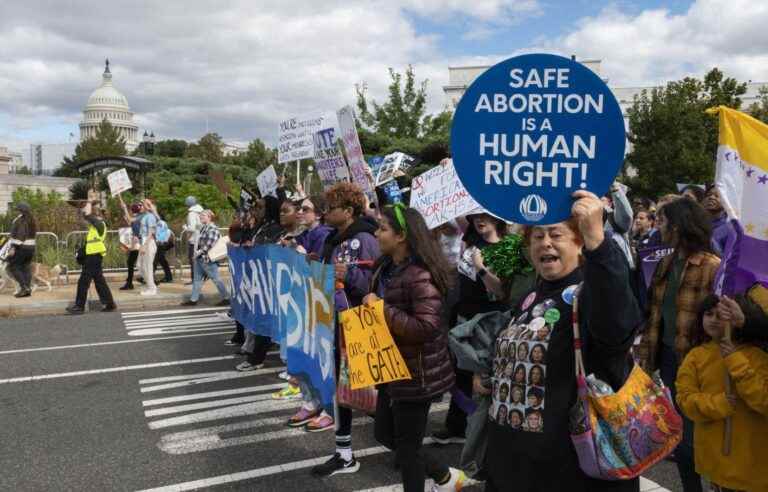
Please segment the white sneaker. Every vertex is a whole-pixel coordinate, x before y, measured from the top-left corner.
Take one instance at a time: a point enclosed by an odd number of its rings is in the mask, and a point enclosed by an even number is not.
[[[288,381],[290,378],[290,377],[287,372],[288,371],[282,371],[282,372],[278,374],[278,378]]]
[[[154,296],[158,294],[157,289],[145,289],[147,290],[142,290],[140,293],[140,295],[145,296]]]
[[[450,479],[445,483],[441,485],[435,484],[432,490],[434,492],[457,492],[462,489],[467,478],[464,472],[460,470],[453,468],[449,468],[450,475]]]

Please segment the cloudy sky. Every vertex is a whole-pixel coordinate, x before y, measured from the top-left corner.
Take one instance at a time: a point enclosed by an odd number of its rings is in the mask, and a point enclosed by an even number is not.
[[[3,30],[0,36],[0,145],[23,150],[32,142],[66,142],[70,131],[76,135],[83,105],[100,81],[105,56],[111,59],[115,86],[127,96],[140,128],[153,130],[160,138],[198,139],[207,126],[229,141],[247,141],[257,137],[274,144],[279,120],[295,115],[324,112],[354,102],[354,84],[366,81],[372,96],[382,98],[388,85],[387,67],[402,70],[413,63],[418,77],[429,79],[430,111],[437,111],[447,104],[441,88],[448,82],[448,66],[492,63],[518,53],[544,51],[603,60],[603,75],[615,86],[653,85],[689,74],[699,76],[715,65],[743,80],[768,81],[768,2],[741,0],[381,0],[170,0],[159,2],[148,0],[1,0],[0,8]]]

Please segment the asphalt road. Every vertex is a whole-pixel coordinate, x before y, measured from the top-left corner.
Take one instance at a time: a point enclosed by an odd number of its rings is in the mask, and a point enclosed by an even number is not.
[[[390,456],[373,438],[372,421],[359,414],[353,432],[353,446],[362,466],[358,473],[319,480],[308,474],[313,463],[334,453],[333,432],[310,434],[283,425],[299,404],[295,402],[273,402],[269,396],[282,382],[276,377],[282,365],[276,355],[271,355],[264,370],[243,374],[233,370],[239,359],[223,344],[233,327],[210,309],[133,313],[90,314],[79,317],[56,316],[0,321],[0,490],[41,491],[249,490],[253,491],[388,490],[400,480]],[[673,491],[681,490],[672,465],[664,462],[646,476],[654,482]],[[458,462],[459,446],[428,448],[449,463]],[[437,429],[445,411],[446,404],[433,406],[432,427]],[[468,490],[483,490],[480,485]]]

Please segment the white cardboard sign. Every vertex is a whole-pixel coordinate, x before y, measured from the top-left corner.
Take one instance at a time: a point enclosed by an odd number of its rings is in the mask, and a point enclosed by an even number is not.
[[[271,165],[257,176],[257,185],[262,196],[262,197],[271,196],[277,196],[276,192],[278,185],[276,172],[273,165]]]
[[[439,165],[414,178],[411,187],[410,207],[417,209],[421,213],[430,229],[437,227],[457,217],[468,214],[479,207],[477,203],[469,194],[457,176],[453,163],[451,159],[444,159]]]
[[[294,117],[283,121],[279,123],[278,146],[278,163],[282,164],[287,162],[314,158],[314,136],[316,132],[335,123],[325,116],[321,115],[312,115],[314,116]]]
[[[111,195],[113,197],[132,188],[132,184],[125,168],[122,168],[109,174],[107,178],[110,189]]]

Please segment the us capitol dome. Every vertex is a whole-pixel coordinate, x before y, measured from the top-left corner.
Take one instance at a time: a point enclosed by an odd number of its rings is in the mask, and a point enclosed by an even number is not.
[[[127,152],[133,150],[139,145],[139,136],[138,127],[133,121],[133,116],[125,96],[112,85],[112,76],[108,58],[106,62],[101,85],[91,94],[83,111],[83,121],[79,124],[81,141],[96,135],[96,131],[100,123],[105,119],[114,126],[125,140]]]

